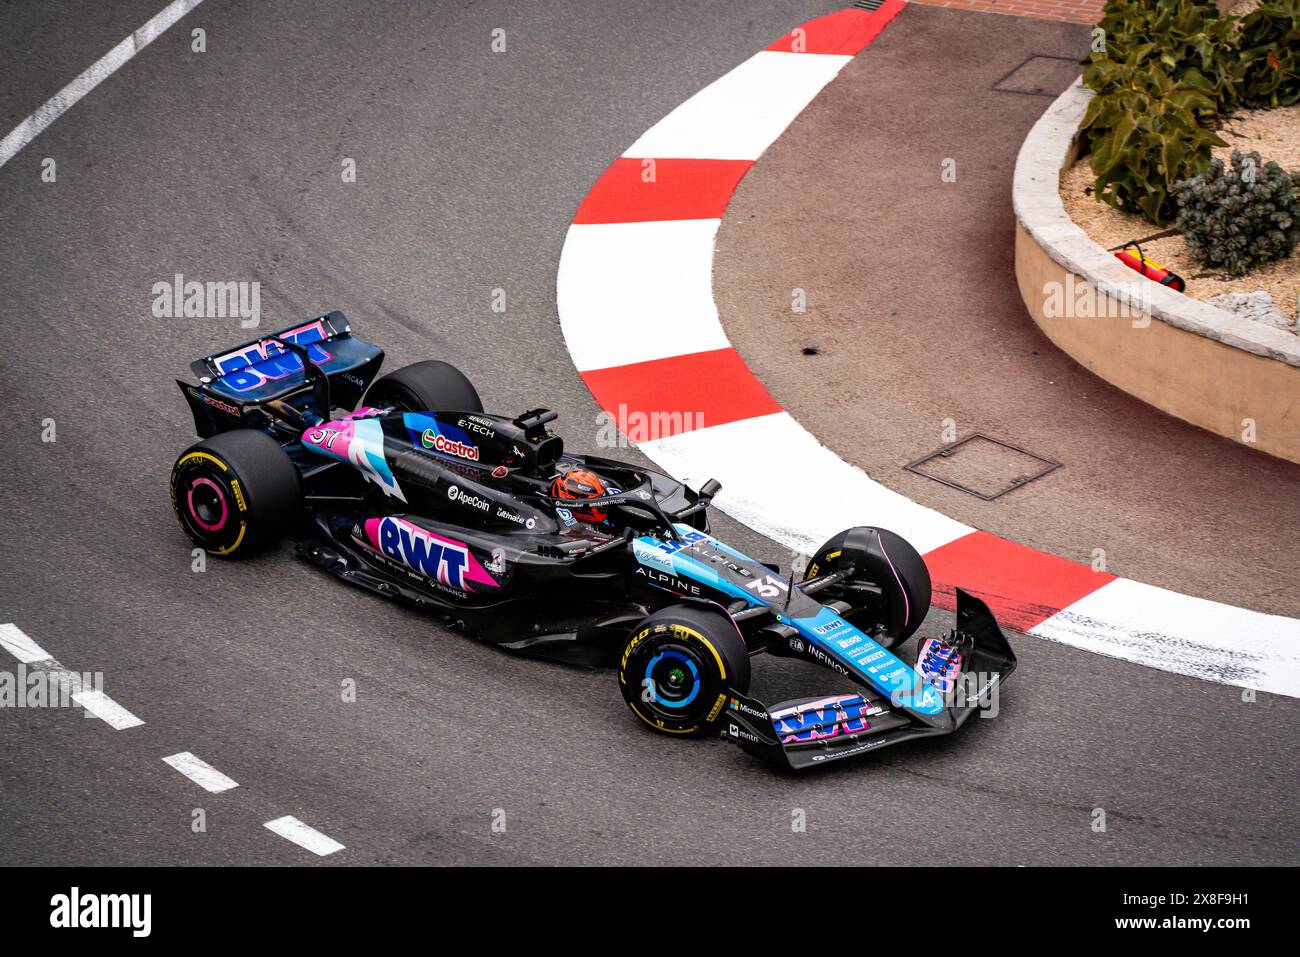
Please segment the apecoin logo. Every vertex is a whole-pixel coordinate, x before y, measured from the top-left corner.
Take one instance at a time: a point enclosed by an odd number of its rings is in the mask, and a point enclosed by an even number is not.
[[[482,511],[488,511],[490,507],[490,503],[481,497],[462,491],[455,484],[448,487],[448,498],[452,501]]]

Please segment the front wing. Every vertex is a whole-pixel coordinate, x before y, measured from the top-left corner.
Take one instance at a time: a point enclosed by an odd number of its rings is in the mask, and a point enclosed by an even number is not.
[[[945,693],[945,707],[936,720],[921,721],[907,709],[869,689],[843,694],[792,700],[769,707],[757,699],[731,691],[720,724],[722,737],[740,745],[744,750],[781,768],[800,770],[863,754],[918,738],[950,734],[985,707],[1001,683],[1015,670],[1018,660],[984,602],[959,589],[956,634],[962,650],[962,664],[951,689]]]

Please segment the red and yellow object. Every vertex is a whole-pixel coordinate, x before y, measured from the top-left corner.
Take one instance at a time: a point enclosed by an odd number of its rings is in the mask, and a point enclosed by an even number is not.
[[[1126,247],[1113,254],[1123,263],[1146,277],[1181,293],[1185,291],[1185,281],[1181,277],[1145,256],[1133,243],[1133,249]]]

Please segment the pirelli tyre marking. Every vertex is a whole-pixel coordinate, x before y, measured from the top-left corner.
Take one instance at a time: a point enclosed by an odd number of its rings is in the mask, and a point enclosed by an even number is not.
[[[177,481],[191,461],[207,463],[220,470],[227,478],[238,518],[238,530],[233,542],[225,546],[207,548],[211,553],[218,556],[228,555],[238,549],[246,536],[248,505],[239,482],[231,473],[226,463],[210,453],[195,451],[182,456],[174,468],[171,477],[171,496],[174,509],[182,519],[208,532],[215,532],[224,526],[226,503],[224,493],[218,484],[200,474],[188,480],[190,486],[182,491],[186,499],[183,504],[177,488]],[[222,508],[220,521],[213,524],[204,520],[194,503],[195,490],[212,488]],[[189,512],[188,516],[183,513],[183,508]]]
[[[628,664],[642,642],[650,637],[667,633],[684,644],[696,642],[708,650],[717,666],[717,676],[721,682],[721,688],[705,720],[684,728],[670,728],[663,719],[646,714],[638,704],[642,699],[637,695],[627,696],[628,703],[634,713],[643,721],[659,732],[684,735],[696,733],[704,726],[715,720],[725,704],[727,672],[724,660],[712,643],[698,631],[684,624],[674,623],[670,624],[659,624],[643,630],[632,638],[624,649],[619,668],[619,681],[624,687],[628,685]],[[702,691],[705,684],[705,676],[695,673],[692,678],[693,689],[685,700],[687,704],[692,703],[695,695]],[[633,675],[633,680],[636,685],[644,688],[653,666],[663,655],[649,661],[639,677]],[[657,695],[657,690],[651,692]]]

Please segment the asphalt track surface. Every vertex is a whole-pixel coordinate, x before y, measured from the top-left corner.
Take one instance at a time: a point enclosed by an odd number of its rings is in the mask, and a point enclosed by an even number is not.
[[[609,863],[926,864],[1294,863],[1295,702],[1144,669],[1029,638],[1016,641],[1023,668],[1005,688],[998,720],[976,722],[961,734],[798,777],[781,776],[721,742],[672,742],[641,729],[622,705],[611,674],[510,657],[277,553],[196,573],[166,500],[167,470],[192,433],[174,378],[196,357],[244,337],[235,320],[158,320],[149,315],[152,283],[171,277],[260,280],[266,331],[335,307],[389,351],[389,367],[432,356],[461,365],[494,410],[553,406],[571,448],[594,448],[598,412],[569,363],[554,311],[555,263],[573,210],[608,162],[675,104],[794,25],[834,8],[826,3],[514,5],[235,3],[208,0],[0,169],[0,300],[5,308],[0,366],[0,489],[6,518],[0,621],[13,621],[73,671],[104,671],[106,692],[146,723],[121,732],[72,710],[0,711],[0,863],[411,864]],[[45,5],[7,4],[4,10],[3,107],[18,120],[52,93],[49,73],[28,74],[19,36],[71,78],[99,54],[57,29]],[[757,658],[753,688],[758,697],[829,690],[828,673]],[[261,826],[291,813],[347,847],[319,860]],[[160,760],[190,750],[241,784],[209,796]],[[758,558],[789,561],[781,551],[719,515],[718,533]],[[189,52],[189,29],[207,30],[208,53]],[[58,182],[40,183],[40,159],[58,160]],[[490,53],[491,29],[506,29],[507,52]],[[342,158],[357,159],[357,183],[341,182]],[[40,441],[45,418],[57,422],[57,442]],[[207,832],[190,829],[194,808],[206,810]],[[490,311],[496,288],[506,290],[507,312]],[[344,680],[356,681],[356,703],[340,700]],[[1107,831],[1093,831],[1094,808],[1106,810]],[[505,811],[506,831],[492,830],[494,808]],[[948,626],[937,612],[924,632]]]

